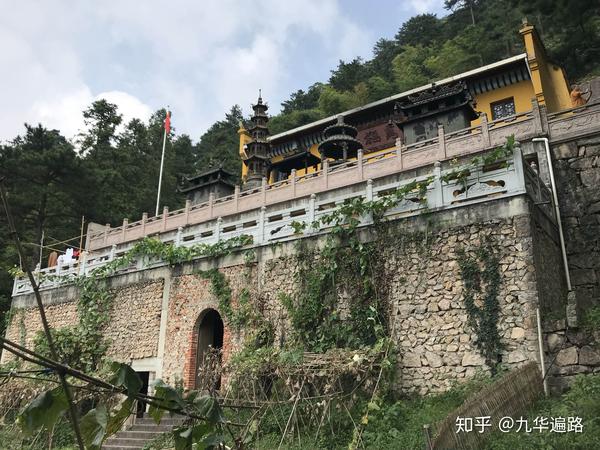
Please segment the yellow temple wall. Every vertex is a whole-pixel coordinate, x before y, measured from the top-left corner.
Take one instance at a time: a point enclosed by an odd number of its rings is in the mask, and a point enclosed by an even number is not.
[[[477,111],[486,113],[488,121],[492,121],[491,106],[492,103],[512,97],[514,98],[515,108],[516,113],[521,113],[531,110],[532,106],[531,101],[535,94],[531,80],[524,80],[517,83],[490,91],[479,94],[475,96],[476,106]],[[477,126],[482,121],[478,118],[471,122],[471,126]]]

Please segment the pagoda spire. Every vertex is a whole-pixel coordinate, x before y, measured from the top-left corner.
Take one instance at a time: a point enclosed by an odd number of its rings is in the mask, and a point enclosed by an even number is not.
[[[269,119],[267,113],[268,105],[263,102],[261,89],[259,89],[259,94],[256,104],[252,105],[253,115],[251,118],[251,125],[248,130],[251,140],[246,145],[244,163],[247,167],[247,174],[244,187],[250,189],[261,185],[263,176],[267,178],[270,164],[270,144],[268,140],[269,132],[267,124]]]

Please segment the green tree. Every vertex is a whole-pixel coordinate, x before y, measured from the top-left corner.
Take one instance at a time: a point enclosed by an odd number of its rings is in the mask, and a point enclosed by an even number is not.
[[[237,132],[242,121],[243,123],[243,117],[241,109],[238,105],[234,105],[225,116],[225,120],[218,121],[211,126],[200,138],[195,150],[197,161],[195,167],[196,171],[202,172],[212,167],[221,165],[226,169],[239,176],[241,175],[241,161],[239,155],[239,137]]]
[[[405,46],[402,51],[393,61],[393,69],[396,86],[399,91],[403,91],[411,89],[427,83],[431,80],[432,75],[424,64],[426,60],[430,55],[432,51],[428,48],[420,46]]]
[[[272,117],[269,123],[269,129],[272,135],[273,135],[310,123],[325,117],[325,114],[320,109],[314,108],[312,109],[298,110],[285,114],[280,114]]]
[[[323,111],[325,115],[332,115],[352,108],[358,105],[358,101],[353,92],[341,92],[326,84],[322,91],[319,100],[319,109]]]
[[[79,234],[81,215],[80,203],[76,202],[76,194],[80,186],[80,161],[72,145],[56,130],[49,130],[40,125],[35,127],[25,124],[25,133],[6,145],[0,147],[0,178],[4,178],[14,222],[19,233],[31,268],[36,265],[40,257],[39,243],[44,232],[45,244],[64,240]],[[0,207],[0,333],[2,333],[5,325],[4,315],[9,307],[13,281],[8,271],[15,265],[22,265],[7,226],[4,209]],[[44,250],[41,255],[43,267],[50,250]]]
[[[307,92],[299,90],[291,94],[290,99],[281,103],[282,108],[281,113],[282,115],[289,114],[295,111],[314,109],[318,106],[318,100],[324,83],[316,83],[308,88]]]
[[[448,77],[477,67],[482,64],[482,56],[476,52],[477,41],[473,39],[478,35],[477,30],[473,27],[469,27],[464,33],[446,42],[430,54],[430,55],[423,63],[428,72],[436,79]]]
[[[31,246],[41,241],[42,233],[52,230],[52,238],[61,239],[75,235],[81,219],[79,206],[75,199],[80,171],[80,162],[72,145],[56,130],[49,130],[40,125],[35,127],[25,124],[25,135],[18,137],[8,146],[3,149],[0,173],[5,179],[10,196],[11,207],[17,229],[22,231],[22,239],[30,244],[26,247],[30,255],[38,255],[39,248]]]
[[[383,38],[380,38],[373,47],[373,58],[368,62],[374,77],[380,77],[388,81],[392,81],[393,77],[392,62],[395,57],[400,51],[400,47],[396,41]]]
[[[331,71],[332,74],[329,80],[329,85],[333,88],[339,91],[350,91],[360,82],[365,81],[370,77],[371,73],[370,67],[363,62],[362,58],[358,57],[347,63],[341,60],[340,60],[337,68]]]
[[[411,18],[403,24],[395,36],[398,46],[422,46],[427,47],[443,39],[442,33],[443,29],[442,21],[434,14],[421,14]]]

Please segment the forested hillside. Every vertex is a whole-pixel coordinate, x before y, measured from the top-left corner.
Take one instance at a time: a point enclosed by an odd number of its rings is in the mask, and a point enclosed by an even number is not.
[[[522,43],[517,30],[524,15],[537,27],[552,58],[564,65],[571,81],[600,74],[600,4],[593,0],[447,0],[448,15],[442,18],[428,14],[415,16],[400,26],[394,38],[381,38],[374,45],[371,60],[340,61],[328,80],[295,92],[282,105],[281,113],[270,120],[271,132],[275,133],[451,75],[522,52]],[[20,136],[0,147],[0,177],[5,177],[16,223],[34,265],[40,257],[39,244],[43,233],[46,247],[42,253],[43,262],[52,249],[62,250],[66,245],[59,242],[79,235],[82,216],[88,221],[118,225],[125,216],[136,221],[144,211],[154,211],[165,110],[158,110],[146,124],[136,119],[124,125],[116,106],[103,100],[93,103],[83,114],[88,128],[71,143],[57,130],[48,130],[42,125],[27,125]],[[235,105],[194,143],[190,137],[172,130],[167,147],[163,185],[163,203],[174,209],[183,205],[183,197],[175,192],[178,178],[219,163],[238,174],[240,170],[237,129],[243,112]],[[0,219],[0,313],[8,308],[12,283],[8,270],[20,262],[8,234],[3,210]],[[69,243],[77,247],[78,239]]]

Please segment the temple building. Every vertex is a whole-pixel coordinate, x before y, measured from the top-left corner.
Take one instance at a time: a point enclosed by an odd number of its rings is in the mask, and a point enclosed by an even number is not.
[[[178,187],[178,192],[185,194],[192,205],[200,204],[209,200],[211,193],[215,199],[233,194],[235,187],[235,175],[220,166],[206,170],[206,171],[191,177],[185,177],[181,186]]]
[[[534,27],[525,22],[520,32],[524,42],[524,53],[358,107],[273,136],[268,136],[266,106],[260,97],[255,105],[250,129],[239,128],[240,154],[243,160],[242,175],[246,189],[260,185],[262,176],[271,184],[289,178],[294,169],[297,176],[320,170],[323,158],[334,164],[346,159],[356,159],[358,147],[365,154],[389,151],[397,145],[409,147],[421,145],[440,135],[466,131],[485,122],[491,125],[521,120],[524,114],[532,110],[532,100],[538,106],[543,106],[550,113],[571,107],[569,86],[563,69],[549,60],[544,47]],[[330,142],[335,131],[357,129],[356,135],[348,135],[336,144]],[[339,146],[348,146],[347,136],[355,139],[344,156],[343,150],[332,150]],[[338,123],[340,116],[344,125],[341,129]]]

